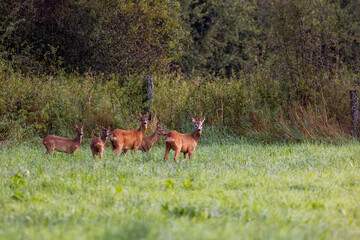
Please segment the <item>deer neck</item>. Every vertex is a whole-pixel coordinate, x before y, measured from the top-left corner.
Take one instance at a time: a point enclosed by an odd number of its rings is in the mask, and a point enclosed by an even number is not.
[[[104,135],[102,135],[101,140],[104,144],[105,143],[107,139],[108,138]]]
[[[151,142],[154,143],[156,142],[159,137],[159,134],[157,130],[156,129],[152,136],[150,136]]]
[[[193,133],[192,134],[192,135],[194,139],[198,144],[199,141],[201,136],[201,132],[197,131],[197,129],[195,129]]]
[[[79,135],[78,134],[74,140],[75,143],[81,144],[82,138],[83,137]]]
[[[144,126],[142,123],[140,127],[138,130],[142,135],[146,135],[145,134],[147,127],[148,126]]]

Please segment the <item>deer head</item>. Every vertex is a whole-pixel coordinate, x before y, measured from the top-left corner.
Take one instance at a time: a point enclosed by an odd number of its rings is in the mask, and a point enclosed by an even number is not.
[[[138,114],[141,124],[142,125],[145,127],[147,127],[148,120],[150,120],[150,116],[148,112],[144,117],[141,113]]]
[[[191,118],[192,122],[194,125],[197,131],[200,132],[202,131],[202,125],[205,120],[205,117],[202,117],[202,113],[200,114],[200,118],[197,118],[196,112],[194,115],[194,118]]]
[[[73,127],[75,131],[76,131],[79,136],[82,136],[83,134],[83,129],[84,123],[83,123],[78,127],[75,123]]]
[[[158,121],[156,126],[156,130],[159,134],[163,134],[161,133],[165,132],[161,125],[160,121]]]
[[[105,128],[102,126],[100,126],[100,127],[102,131],[102,135],[106,137],[107,138],[111,128],[110,127],[106,128]]]

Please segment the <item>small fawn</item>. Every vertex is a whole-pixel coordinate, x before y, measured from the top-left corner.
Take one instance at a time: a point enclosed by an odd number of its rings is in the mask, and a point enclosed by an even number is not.
[[[193,133],[189,134],[183,134],[179,133],[176,131],[171,131],[167,133],[163,133],[165,134],[166,149],[165,150],[164,160],[166,163],[168,156],[169,152],[171,149],[175,151],[174,161],[177,162],[177,159],[180,152],[184,152],[184,158],[186,159],[188,153],[191,160],[192,156],[192,155],[201,137],[202,125],[205,120],[205,117],[202,117],[202,112],[199,119],[198,119],[195,113],[195,118],[191,119],[193,124],[195,125],[195,129]]]
[[[50,154],[55,150],[62,152],[70,153],[74,153],[79,149],[82,139],[83,132],[83,128],[84,124],[81,124],[79,128],[75,123],[74,125],[74,129],[77,133],[77,135],[74,139],[61,137],[60,136],[50,135],[46,136],[42,141],[46,149],[46,154]]]
[[[100,157],[101,160],[103,158],[104,146],[108,137],[108,135],[110,131],[110,127],[106,128],[105,128],[101,126],[100,127],[102,131],[102,135],[101,138],[97,137],[93,137],[91,141],[90,147],[92,152],[93,157],[96,157],[98,154]]]
[[[164,135],[164,130],[161,126],[159,121],[157,124],[157,127],[152,136],[145,136],[143,137],[142,142],[139,148],[139,150],[143,151],[144,152],[149,152],[152,148],[154,144],[158,139],[160,136]]]
[[[126,154],[126,153],[130,148],[132,149],[132,153],[135,153],[138,149],[141,144],[142,140],[147,128],[147,123],[149,119],[149,113],[148,113],[144,116],[140,113],[138,114],[141,124],[141,125],[139,129],[126,130],[116,129],[111,133],[109,137],[112,144],[112,148],[114,152],[118,155],[122,149],[122,154]]]

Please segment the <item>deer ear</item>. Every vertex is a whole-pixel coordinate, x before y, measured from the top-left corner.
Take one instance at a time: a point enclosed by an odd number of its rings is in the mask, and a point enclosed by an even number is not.
[[[108,129],[108,133],[109,131],[110,133],[111,127],[108,127],[107,131]]]
[[[138,115],[141,119],[142,117],[142,115],[139,111]]]
[[[74,130],[77,130],[78,127],[75,123],[73,126]]]
[[[84,125],[84,124],[83,122],[80,126],[82,129]]]
[[[196,120],[193,118],[191,118],[192,123],[195,124],[196,124]]]

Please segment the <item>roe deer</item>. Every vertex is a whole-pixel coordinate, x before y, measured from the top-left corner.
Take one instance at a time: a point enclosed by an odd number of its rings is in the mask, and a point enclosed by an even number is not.
[[[184,152],[184,158],[186,159],[188,153],[191,160],[192,156],[192,155],[201,137],[202,125],[205,120],[205,117],[202,117],[202,112],[199,119],[198,119],[195,113],[195,119],[193,118],[191,119],[193,124],[195,125],[195,129],[193,133],[191,134],[183,134],[179,133],[176,131],[171,131],[167,133],[163,133],[165,134],[165,140],[166,146],[164,158],[164,161],[167,161],[167,158],[170,150],[173,149],[175,152],[174,161],[177,162],[177,158],[180,152]]]
[[[165,135],[164,134],[164,130],[161,126],[159,121],[157,124],[157,127],[152,136],[145,136],[143,137],[142,142],[139,148],[139,150],[143,151],[144,152],[149,152],[152,148],[155,142],[158,140],[159,136]]]
[[[105,128],[101,126],[100,127],[102,131],[102,135],[101,138],[97,137],[93,137],[91,141],[90,147],[92,152],[93,157],[96,157],[96,155],[99,155],[101,160],[103,158],[104,146],[108,137],[108,135],[110,131],[110,127],[106,128]]]
[[[79,128],[75,123],[74,125],[74,129],[77,133],[77,135],[74,139],[61,137],[60,136],[50,135],[46,136],[42,141],[46,149],[46,154],[50,154],[55,150],[62,152],[70,153],[74,153],[79,149],[82,139],[83,132],[83,128],[84,124],[81,124]]]
[[[141,144],[142,140],[147,128],[147,123],[149,119],[149,113],[148,113],[144,116],[142,116],[140,112],[138,115],[141,123],[141,125],[139,129],[126,130],[117,129],[113,130],[109,137],[112,144],[112,148],[114,152],[118,155],[122,149],[122,154],[126,154],[126,153],[130,148],[132,149],[132,153],[135,153],[138,149]]]

